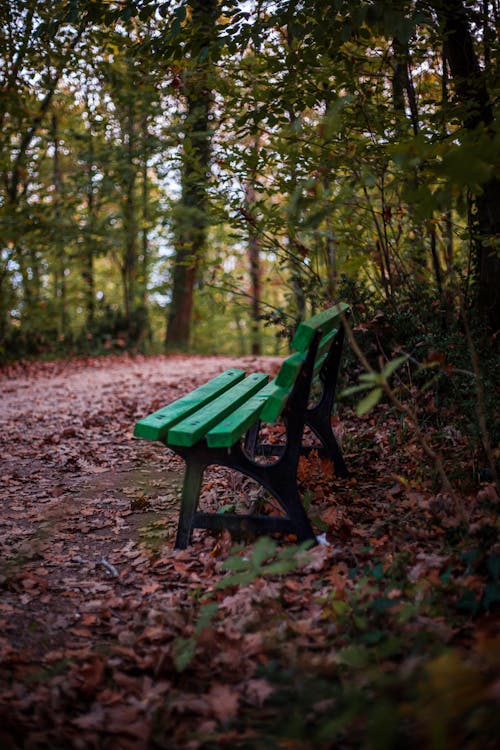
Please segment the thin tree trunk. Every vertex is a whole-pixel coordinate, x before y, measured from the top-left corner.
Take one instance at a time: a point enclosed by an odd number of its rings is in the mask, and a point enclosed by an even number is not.
[[[181,178],[182,191],[175,222],[175,254],[172,281],[172,293],[168,316],[165,345],[167,349],[185,350],[189,345],[193,309],[194,289],[199,261],[204,251],[206,241],[209,165],[211,145],[209,116],[212,102],[210,78],[212,65],[209,54],[203,62],[199,61],[187,70],[184,86],[186,102],[186,113],[184,121],[184,141]],[[216,22],[219,12],[217,0],[192,0],[191,5],[192,13],[191,20],[193,37],[198,43],[198,48],[209,48],[216,34]]]
[[[255,225],[255,221],[249,221],[248,251],[250,280],[251,308],[251,354],[256,355],[261,355],[261,350],[260,317],[261,311],[261,279],[260,256],[260,246],[258,234]],[[245,207],[248,216],[253,218],[256,200],[255,189],[255,182],[256,176],[255,169],[253,169],[247,181],[245,189]],[[259,147],[259,136],[256,136],[253,146],[256,153],[258,153]]]
[[[51,118],[52,126],[52,137],[54,150],[53,161],[54,208],[55,226],[55,233],[54,242],[56,253],[56,269],[55,273],[56,283],[56,298],[58,298],[60,319],[59,320],[59,330],[62,335],[66,337],[68,326],[67,303],[66,274],[66,258],[62,228],[61,224],[62,176],[60,161],[58,118],[54,111]]]
[[[491,66],[491,46],[494,41],[494,36],[489,21],[489,4],[488,0],[483,0],[482,4],[483,24],[483,49],[485,70],[488,74]]]
[[[87,164],[87,184],[86,189],[87,211],[87,216],[84,247],[82,276],[84,283],[84,291],[86,323],[87,331],[91,333],[94,325],[95,317],[95,290],[94,267],[94,240],[93,236],[95,225],[95,201],[93,179],[93,165],[94,159],[93,140],[93,136],[91,128],[89,128],[89,140],[88,144],[89,154]],[[87,108],[88,114],[91,110]]]
[[[305,317],[306,311],[306,300],[303,288],[300,270],[300,261],[294,256],[290,266],[291,281],[296,307],[296,322],[297,326]],[[292,211],[288,210],[287,229],[288,244],[290,253],[293,257],[297,249],[296,228],[297,214],[295,210]],[[294,81],[296,78],[296,69],[293,63],[294,56],[293,45],[293,33],[289,25],[287,28],[288,64],[288,76]],[[296,197],[297,183],[297,160],[292,148],[290,160],[290,181],[289,196],[295,201]],[[287,111],[289,122],[291,132],[301,120],[299,116],[291,106]]]
[[[445,228],[443,238],[445,253],[444,251],[447,273],[450,274],[453,269],[453,225],[452,204],[445,210],[444,217]],[[442,98],[441,105],[443,114],[441,124],[441,130],[443,137],[446,137],[448,131],[447,122],[447,109],[449,101],[448,70],[448,65],[445,47],[443,44],[442,53]]]
[[[491,136],[493,153],[493,141],[494,137],[492,104],[487,90],[485,77],[476,55],[466,9],[460,0],[448,0],[437,5],[437,10],[443,26],[446,52],[457,96],[464,109],[463,121],[466,128],[474,131],[479,125]],[[469,212],[472,218],[471,231],[474,243],[477,284],[476,305],[495,331],[500,328],[500,259],[494,246],[494,238],[500,234],[500,180],[494,176],[482,185],[481,193],[475,196],[476,211]]]
[[[148,136],[148,130],[147,115],[143,116],[142,129],[143,149],[142,160],[142,188],[141,192],[142,206],[141,253],[141,271],[140,276],[141,280],[138,291],[138,298],[139,304],[145,308],[146,301],[149,267],[149,195],[148,166],[148,154],[147,150]]]
[[[440,300],[444,299],[443,298],[442,270],[437,247],[436,226],[434,222],[431,222],[429,228],[431,251],[433,265],[436,284]]]
[[[411,123],[414,135],[417,135],[419,131],[419,121],[416,97],[410,70],[410,56],[408,43],[403,43],[395,37],[393,40],[393,47],[394,51],[392,84],[393,88],[393,101],[394,109],[400,117],[403,122],[406,118],[406,107],[404,94],[406,93],[410,114]]]
[[[128,334],[132,334],[133,317],[135,310],[135,299],[137,264],[137,223],[135,194],[136,172],[134,163],[135,147],[135,120],[131,95],[129,95],[124,132],[127,158],[125,172],[125,193],[123,207],[123,221],[125,249],[122,267],[122,274],[124,309]]]

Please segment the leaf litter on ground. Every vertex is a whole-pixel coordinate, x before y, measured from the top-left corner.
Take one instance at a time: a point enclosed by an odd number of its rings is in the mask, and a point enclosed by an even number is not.
[[[189,550],[173,551],[183,463],[162,446],[132,439],[134,421],[231,366],[272,371],[274,358],[183,357],[132,357],[127,355],[19,365],[2,370],[0,552],[0,741],[5,748],[44,748],[359,747],[397,747],[403,737],[408,747],[454,747],[493,748],[500,690],[498,498],[491,483],[476,487],[470,477],[467,441],[459,435],[439,446],[458,474],[468,521],[458,520],[452,504],[438,492],[433,474],[399,418],[381,403],[373,413],[360,417],[343,407],[336,419],[352,477],[336,480],[329,465],[314,452],[300,463],[299,477],[310,516],[326,544],[300,551],[291,540],[235,540],[198,531]],[[203,503],[239,507],[258,502],[271,513],[274,506],[247,480],[217,466],[207,471]]]

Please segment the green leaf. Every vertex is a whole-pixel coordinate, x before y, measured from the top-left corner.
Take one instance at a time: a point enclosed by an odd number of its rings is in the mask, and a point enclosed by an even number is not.
[[[203,629],[209,626],[216,615],[218,611],[218,604],[215,602],[209,602],[200,609],[197,620],[195,631],[196,635],[199,635]]]
[[[236,505],[233,503],[228,503],[218,508],[217,513],[220,514],[230,513],[234,513],[236,509]]]
[[[363,646],[350,645],[340,650],[338,654],[337,659],[340,663],[353,668],[365,668],[369,662],[369,655],[367,649]]]
[[[209,53],[209,48],[207,47],[203,47],[200,52],[198,59],[200,63],[204,62],[208,57]]]
[[[383,614],[386,610],[390,609],[396,605],[398,601],[390,599],[384,596],[380,596],[375,598],[372,602],[371,606],[374,612],[378,614]]]
[[[405,355],[397,358],[387,363],[383,369],[381,374],[387,379],[403,364],[407,361],[408,357]]]
[[[347,612],[349,608],[349,604],[342,600],[334,600],[331,605],[333,612],[338,615],[342,615]]]
[[[488,610],[492,604],[498,604],[500,601],[500,585],[496,583],[487,583],[485,588],[483,604],[485,609]]]
[[[252,557],[253,566],[260,567],[264,561],[273,555],[276,549],[276,543],[268,537],[264,536],[258,539],[254,546]]]
[[[467,589],[463,589],[461,597],[458,601],[456,605],[460,611],[464,611],[472,615],[478,614],[479,606],[479,601],[475,592]]]
[[[239,556],[234,556],[226,559],[222,564],[222,568],[225,570],[241,571],[248,570],[249,566],[249,561],[244,559]]]
[[[373,644],[378,643],[383,639],[385,635],[384,631],[378,630],[373,630],[367,632],[363,634],[362,639],[365,643],[369,644]]]
[[[173,644],[173,655],[174,665],[177,671],[180,672],[184,671],[191,662],[194,656],[196,648],[196,641],[192,638],[177,638]]]
[[[371,387],[371,385],[367,384],[366,385],[360,384],[358,385],[349,387],[343,390],[338,396],[343,397],[351,395],[359,392],[364,391]]]
[[[286,574],[291,572],[297,569],[298,565],[295,560],[288,560],[284,559],[282,560],[278,560],[267,565],[262,569],[263,574],[267,575],[278,574]]]
[[[254,570],[249,570],[251,571],[246,570],[224,578],[218,581],[215,587],[217,589],[221,589],[236,585],[246,585],[252,582],[257,576]]]
[[[487,568],[494,581],[500,582],[500,555],[492,554],[494,555],[489,556],[487,560]]]
[[[375,388],[369,393],[357,404],[356,408],[356,412],[358,416],[362,416],[370,411],[380,400],[382,396],[383,392],[383,388]]]

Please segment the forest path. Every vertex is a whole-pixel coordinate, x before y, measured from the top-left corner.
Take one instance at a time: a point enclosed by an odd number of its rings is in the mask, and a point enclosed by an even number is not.
[[[309,733],[313,714],[328,728],[332,698],[344,702],[344,686],[358,691],[357,674],[368,674],[374,692],[394,715],[406,716],[414,685],[428,673],[414,674],[430,658],[432,670],[454,669],[444,689],[452,691],[472,669],[470,711],[488,711],[498,684],[490,638],[495,618],[489,609],[500,595],[493,580],[499,559],[493,545],[488,563],[471,576],[470,562],[492,527],[493,487],[468,495],[469,531],[463,536],[452,505],[435,492],[433,479],[401,419],[384,404],[360,419],[342,405],[336,427],[352,477],[336,480],[328,462],[313,455],[299,464],[299,483],[315,529],[326,533],[327,544],[316,547],[295,567],[295,548],[287,542],[270,554],[284,574],[254,574],[234,587],[224,568],[227,558],[239,554],[230,536],[197,531],[188,550],[173,550],[184,463],[162,445],[132,438],[135,421],[229,367],[276,373],[277,358],[122,356],[17,365],[0,372],[0,747],[15,750],[28,747],[53,750],[93,748],[196,750],[206,747],[248,747],[242,740],[254,736],[256,747],[300,746],[301,727],[288,727],[291,704]],[[250,479],[216,466],[207,472],[202,502],[241,505],[256,500]],[[481,725],[482,736],[475,748],[486,748],[497,713],[495,706]],[[413,709],[424,737],[428,719],[418,697]],[[452,447],[457,467],[466,460],[464,442]],[[263,744],[258,732],[277,734],[277,743]],[[485,614],[476,623],[470,615],[483,601]],[[364,676],[355,700],[364,708]],[[454,649],[451,663],[438,656],[442,649]],[[247,545],[239,564],[246,566],[253,545]],[[424,707],[434,686],[424,683]],[[345,731],[351,731],[350,708],[345,714]],[[457,748],[469,729],[464,722]]]
[[[177,356],[130,357],[126,355],[31,364],[7,370],[0,374],[1,407],[0,412],[0,442],[1,460],[0,517],[4,529],[0,543],[3,563],[39,553],[45,548],[61,541],[60,536],[71,542],[71,549],[65,549],[70,558],[105,557],[109,552],[109,540],[103,529],[109,529],[114,543],[137,539],[141,528],[162,519],[168,524],[163,534],[163,541],[169,540],[176,525],[179,487],[183,473],[183,463],[161,445],[134,439],[132,432],[137,419],[171,401],[227,368],[236,367],[250,371],[274,372],[278,358]]]

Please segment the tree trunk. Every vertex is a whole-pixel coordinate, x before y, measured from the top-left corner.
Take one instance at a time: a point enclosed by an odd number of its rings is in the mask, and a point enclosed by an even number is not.
[[[193,309],[194,287],[197,276],[197,267],[204,250],[206,240],[209,166],[211,139],[209,129],[209,119],[212,97],[209,79],[212,67],[209,52],[202,63],[199,59],[201,50],[208,49],[216,34],[216,21],[219,12],[217,0],[193,0],[191,4],[192,50],[193,65],[186,70],[184,89],[186,101],[186,112],[183,129],[184,133],[181,179],[181,198],[177,208],[174,227],[174,242],[175,252],[171,300],[169,309],[165,344],[168,350],[186,350],[189,345]]]
[[[138,300],[140,305],[145,308],[147,291],[149,267],[149,192],[148,169],[148,124],[147,115],[144,115],[142,123],[142,186],[141,195],[142,205],[141,210],[142,216],[141,233],[140,282],[138,286]]]
[[[93,236],[95,225],[95,201],[93,179],[93,164],[94,160],[93,137],[91,128],[89,128],[89,141],[88,145],[89,153],[87,165],[87,184],[86,189],[87,211],[87,216],[84,247],[82,276],[84,285],[85,312],[87,332],[91,333],[94,325],[95,313],[95,291],[94,268],[94,241]],[[90,119],[90,108],[87,106],[87,112]]]
[[[402,43],[395,37],[393,40],[393,48],[394,52],[392,85],[393,89],[393,103],[396,113],[400,115],[402,123],[406,118],[406,107],[404,94],[406,93],[410,114],[411,123],[414,135],[417,135],[419,131],[419,118],[415,91],[410,71],[410,56],[408,43]]]
[[[446,53],[457,97],[464,108],[463,122],[466,128],[470,130],[483,127],[486,135],[490,134],[493,154],[493,113],[491,101],[487,90],[484,72],[481,68],[475,52],[467,12],[461,0],[448,0],[436,7],[443,26]],[[493,330],[500,329],[500,260],[494,246],[495,240],[500,233],[500,181],[495,177],[491,177],[482,187],[482,192],[475,196],[476,211],[470,211],[474,221],[470,227],[474,242],[477,289],[476,294],[476,306],[488,321]]]
[[[306,298],[304,293],[301,269],[301,261],[297,254],[297,238],[296,234],[297,212],[294,207],[292,211],[289,203],[287,214],[287,230],[288,248],[290,255],[290,274],[296,309],[296,315],[295,322],[296,326],[305,318],[306,310]],[[289,24],[287,28],[287,37],[288,55],[287,53],[288,67],[287,74],[293,85],[296,81],[297,71],[295,64],[295,53],[293,45],[293,33]],[[292,146],[290,153],[290,186],[288,192],[289,196],[294,202],[297,198],[296,193],[298,184],[297,177],[297,155]],[[301,118],[292,105],[287,109],[290,131],[293,132]]]
[[[245,209],[250,219],[249,224],[248,252],[250,279],[251,309],[251,354],[256,355],[261,355],[260,313],[261,303],[261,279],[260,256],[260,245],[255,223],[252,219],[256,200],[255,189],[256,172],[254,167],[252,170],[245,187]],[[257,155],[259,148],[259,136],[257,135],[254,140],[253,147]],[[253,162],[257,165],[257,159]]]
[[[127,159],[125,169],[125,193],[123,205],[123,222],[125,247],[122,268],[124,308],[128,334],[132,334],[133,322],[133,317],[135,310],[135,301],[137,262],[137,224],[135,194],[136,173],[134,161],[135,149],[135,121],[132,98],[130,93],[127,105],[124,138],[126,145],[126,151]]]
[[[66,255],[64,245],[63,233],[61,224],[62,180],[60,161],[58,118],[56,113],[54,112],[51,119],[52,125],[52,135],[54,151],[53,157],[54,215],[55,233],[54,242],[56,255],[55,284],[55,295],[59,305],[59,331],[64,337],[67,333],[68,325],[67,302],[66,275]]]
[[[436,228],[435,222],[430,221],[429,230],[431,250],[432,261],[437,290],[440,301],[442,301],[443,297],[442,268],[437,247]]]

